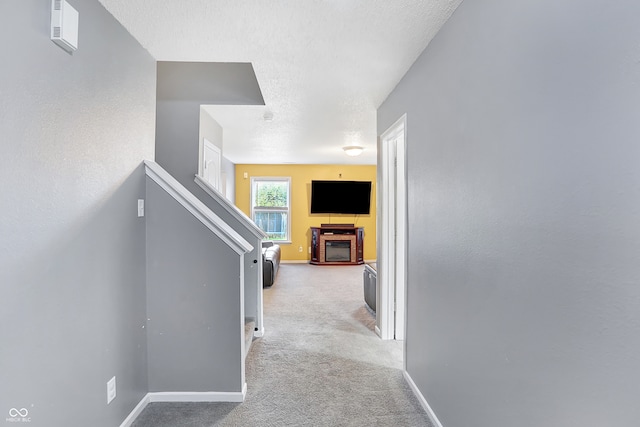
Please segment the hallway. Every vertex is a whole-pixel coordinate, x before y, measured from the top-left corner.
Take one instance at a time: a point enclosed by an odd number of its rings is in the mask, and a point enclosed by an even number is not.
[[[187,426],[192,427],[219,426],[430,426],[427,416],[402,377],[402,342],[380,340],[373,331],[375,320],[363,303],[362,266],[314,266],[306,264],[282,264],[274,286],[264,290],[266,336],[254,341],[247,357],[247,395],[244,403],[151,403],[136,422],[135,427]]]

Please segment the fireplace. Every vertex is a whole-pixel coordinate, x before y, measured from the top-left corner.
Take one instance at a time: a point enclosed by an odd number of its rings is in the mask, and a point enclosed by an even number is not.
[[[338,240],[340,241],[327,240],[325,243],[325,262],[351,262],[351,240]]]
[[[350,265],[363,264],[363,249],[364,227],[356,227],[352,224],[322,224],[322,227],[311,227],[311,256],[310,263],[318,265]]]

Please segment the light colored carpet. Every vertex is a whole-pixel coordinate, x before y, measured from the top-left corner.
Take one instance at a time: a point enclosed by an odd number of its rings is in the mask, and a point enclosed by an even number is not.
[[[425,413],[402,377],[402,342],[382,341],[373,332],[375,320],[364,304],[362,276],[363,266],[314,266],[306,264],[281,264],[275,284],[264,291],[265,303],[265,337],[254,340],[247,358],[246,375],[248,390],[245,403],[151,403],[134,423],[134,427],[294,426],[431,426]]]

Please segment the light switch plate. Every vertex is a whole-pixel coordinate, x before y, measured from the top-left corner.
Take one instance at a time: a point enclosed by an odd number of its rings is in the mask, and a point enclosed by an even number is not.
[[[112,400],[115,399],[116,395],[116,378],[114,375],[107,383],[107,404],[111,403]]]

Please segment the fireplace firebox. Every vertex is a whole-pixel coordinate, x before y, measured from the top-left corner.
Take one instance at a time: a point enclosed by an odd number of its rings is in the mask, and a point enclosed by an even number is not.
[[[351,242],[348,240],[335,241],[329,240],[325,240],[325,258],[326,262],[351,262]]]

